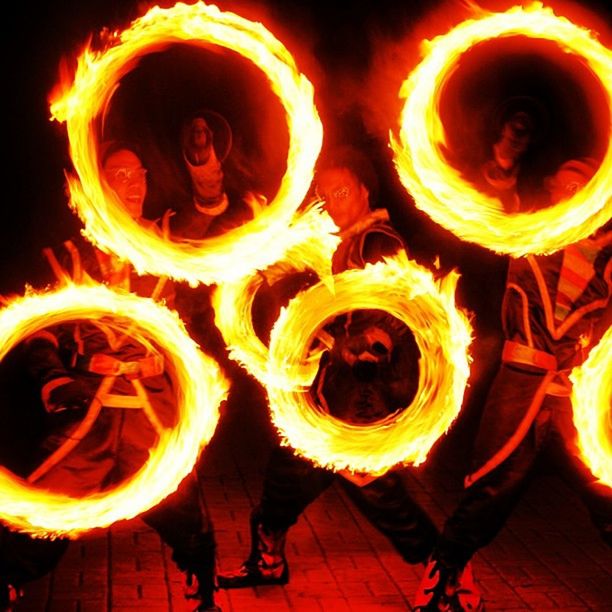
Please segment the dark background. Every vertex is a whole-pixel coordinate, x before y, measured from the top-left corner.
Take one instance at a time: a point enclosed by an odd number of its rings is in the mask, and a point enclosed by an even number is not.
[[[480,406],[479,400],[496,363],[500,346],[498,319],[507,260],[480,247],[464,243],[420,213],[397,180],[387,144],[389,129],[395,129],[400,107],[397,97],[398,86],[418,60],[418,41],[444,32],[469,15],[461,4],[419,0],[407,2],[359,0],[317,3],[280,0],[273,2],[218,2],[219,7],[262,22],[285,44],[316,89],[316,103],[324,124],[326,143],[351,142],[369,151],[380,178],[379,201],[387,206],[413,257],[429,266],[438,255],[443,269],[460,268],[459,301],[473,313],[476,336],[474,369],[464,418],[453,429],[473,428]],[[14,43],[5,51],[6,149],[3,167],[5,190],[1,228],[0,295],[23,291],[26,282],[36,283],[41,274],[40,250],[79,232],[80,220],[68,210],[63,171],[71,166],[64,126],[49,120],[48,96],[57,82],[61,58],[74,58],[89,36],[98,34],[103,27],[123,28],[146,9],[145,4],[104,0],[68,1],[15,6],[16,15],[6,22]],[[225,113],[236,126],[237,151],[264,165],[250,167],[254,177],[271,177],[260,186],[273,195],[274,183],[282,174],[286,139],[279,107],[258,71],[239,58],[178,46],[157,59],[147,60],[127,78],[110,116],[111,135],[130,135],[148,140],[149,166],[160,167],[151,185],[150,215],[154,216],[166,203],[169,169],[159,162],[162,149],[171,159],[178,142],[172,139],[183,113],[203,103]],[[512,60],[496,59],[495,49],[483,47],[473,51],[476,63],[489,59],[492,77],[484,77],[465,63],[466,81],[487,94],[470,98],[470,91],[458,91],[445,109],[452,138],[465,148],[453,153],[465,160],[482,145],[486,130],[481,119],[506,95],[541,94],[549,111],[549,137],[540,149],[541,175],[562,157],[593,152],[598,155],[607,143],[607,133],[597,128],[608,116],[599,88],[582,68],[575,66],[575,77],[559,64],[559,54],[551,51],[552,60],[533,62],[525,49]],[[551,3],[600,33],[602,41],[609,44],[612,12],[605,0],[591,0],[579,4]],[[471,112],[457,121],[455,102],[468,98]]]

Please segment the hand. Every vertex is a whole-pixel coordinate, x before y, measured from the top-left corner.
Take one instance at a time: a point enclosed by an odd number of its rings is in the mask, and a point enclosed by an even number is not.
[[[85,387],[81,381],[67,377],[60,379],[53,379],[46,384],[42,390],[42,394],[43,402],[48,413],[55,414],[66,411],[78,411],[85,410],[91,402],[91,392]]]
[[[184,153],[188,161],[193,165],[204,165],[210,157],[213,144],[213,134],[205,120],[197,116],[190,124],[186,132],[183,143]]]

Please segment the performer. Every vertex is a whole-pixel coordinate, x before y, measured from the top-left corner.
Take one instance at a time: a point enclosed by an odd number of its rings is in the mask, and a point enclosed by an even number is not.
[[[181,150],[190,181],[193,198],[192,203],[184,206],[170,219],[171,233],[177,238],[193,239],[197,240],[221,234],[251,219],[257,213],[261,200],[253,196],[226,187],[226,179],[223,166],[232,148],[232,131],[228,122],[220,113],[207,109],[200,109],[185,120],[181,132]],[[237,177],[230,177],[230,180],[237,181]],[[241,174],[247,171],[241,167]]]
[[[284,550],[287,531],[297,520],[306,507],[337,479],[365,516],[388,537],[407,563],[424,562],[430,553],[437,535],[434,525],[410,497],[399,474],[393,470],[378,478],[348,480],[349,474],[340,475],[319,467],[285,447],[278,447],[273,450],[267,466],[260,502],[251,514],[251,552],[239,569],[218,576],[219,587],[229,589],[258,585],[285,584],[289,579],[289,570]],[[411,333],[401,322],[383,312],[363,310],[338,318],[326,328],[334,340],[334,348],[321,359],[321,367],[311,391],[316,403],[337,417],[359,423],[375,421],[410,403],[416,387],[400,382],[405,378],[418,379],[417,348]],[[372,210],[369,204],[375,188],[376,177],[367,159],[353,149],[340,149],[328,155],[319,165],[316,180],[318,193],[325,201],[326,208],[339,228],[342,240],[333,257],[333,271],[337,273],[350,268],[363,267],[366,262],[374,262],[403,248],[402,240],[390,225],[387,210]],[[395,384],[393,392],[386,388]]]
[[[610,320],[612,232],[609,225],[590,237],[549,256],[530,256],[511,260],[502,310],[505,341],[500,368],[488,395],[474,449],[472,471],[465,479],[466,490],[456,509],[448,519],[424,574],[415,602],[416,610],[482,610],[482,599],[475,584],[468,562],[477,550],[489,543],[503,527],[526,486],[528,476],[545,442],[554,444],[564,460],[562,472],[578,490],[604,540],[612,546],[612,492],[598,481],[580,461],[569,398],[571,389],[568,375],[572,368],[580,364],[605,331]],[[598,167],[592,159],[584,158],[567,161],[545,183],[553,204],[570,197],[590,180]]]
[[[145,344],[130,337],[129,330],[120,331],[112,321],[102,318],[61,324],[44,330],[27,339],[27,359],[31,373],[41,387],[41,397],[52,428],[44,443],[49,456],[27,479],[38,487],[79,497],[102,491],[131,476],[144,465],[162,430],[176,424],[176,397],[165,369],[163,352],[152,343]],[[173,549],[173,559],[186,576],[187,596],[200,600],[196,610],[219,610],[214,601],[215,544],[211,522],[205,511],[195,469],[181,484],[176,492],[140,517]],[[48,250],[44,252],[57,275],[69,275],[78,284],[88,275],[99,282],[144,296],[172,300],[173,287],[162,279],[136,276],[131,265],[82,241],[65,241],[62,254]],[[14,592],[25,582],[42,576],[56,565],[69,543],[66,539],[38,540],[23,534],[5,531],[3,535],[0,577],[6,600],[10,584]],[[138,155],[125,144],[116,143],[107,147],[102,157],[104,176],[132,217],[144,224],[152,224],[141,217],[147,189],[145,170]],[[88,430],[83,428],[85,412],[95,402],[102,408]]]

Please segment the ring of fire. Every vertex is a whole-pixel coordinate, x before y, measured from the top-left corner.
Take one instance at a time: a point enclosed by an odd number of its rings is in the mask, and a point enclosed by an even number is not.
[[[469,372],[471,329],[468,319],[456,306],[454,297],[458,276],[454,272],[437,282],[431,273],[403,255],[360,269],[349,270],[335,276],[333,289],[321,282],[296,296],[281,314],[272,331],[270,342],[267,389],[273,421],[285,443],[318,465],[334,469],[381,474],[399,463],[422,463],[436,440],[448,429],[460,410]],[[323,413],[316,407],[308,392],[318,370],[318,362],[307,365],[305,357],[317,331],[336,316],[357,309],[380,309],[402,321],[412,330],[421,353],[418,390],[410,406],[398,413],[366,426],[352,425]]]
[[[202,353],[188,335],[176,313],[153,301],[131,294],[114,292],[104,286],[68,286],[50,293],[27,295],[14,301],[0,312],[0,361],[18,343],[41,329],[67,321],[117,315],[138,325],[129,331],[134,337],[151,338],[161,347],[168,360],[177,396],[178,424],[163,432],[148,461],[136,474],[109,491],[78,498],[37,488],[0,467],[0,518],[13,527],[40,536],[74,536],[94,528],[105,527],[119,520],[133,517],[154,506],[175,490],[184,477],[191,471],[201,449],[212,438],[219,416],[219,405],[228,393],[229,385],[215,361]]]
[[[612,390],[612,328],[609,328],[601,340],[590,352],[586,361],[571,372],[570,377],[573,383],[572,398],[573,416],[578,435],[578,445],[583,459],[593,474],[603,483],[612,488],[612,437],[610,433]]]
[[[225,282],[215,288],[212,298],[215,315],[215,323],[222,335],[228,349],[231,358],[235,360],[265,386],[267,378],[268,349],[256,334],[253,327],[252,308],[255,297],[265,278],[271,284],[285,275],[310,269],[317,273],[320,279],[328,279],[331,275],[332,256],[340,240],[336,233],[337,228],[327,213],[322,211],[319,205],[314,205],[292,222],[292,232],[303,237],[299,243],[287,253],[283,260],[277,262],[263,273],[254,273],[233,283]]]
[[[599,170],[588,184],[570,199],[549,208],[530,213],[505,214],[499,200],[481,193],[446,162],[444,155],[445,133],[438,111],[443,84],[452,73],[460,56],[475,44],[498,37],[518,35],[553,41],[564,51],[580,56],[599,80],[607,95],[609,109],[612,96],[611,90],[612,52],[604,47],[590,32],[555,14],[537,2],[525,8],[515,7],[504,13],[487,14],[480,18],[463,22],[446,34],[424,44],[425,57],[402,84],[400,95],[405,101],[400,120],[399,142],[390,133],[390,143],[394,153],[394,161],[401,182],[413,197],[417,207],[462,239],[479,244],[499,253],[521,256],[531,253],[551,253],[590,235],[606,222],[612,214],[612,140],[609,145]],[[603,127],[610,131],[610,125]]]
[[[51,102],[52,117],[67,124],[71,156],[77,176],[68,176],[72,206],[85,224],[87,234],[96,243],[131,262],[139,272],[185,280],[192,284],[211,283],[237,279],[255,269],[262,269],[282,258],[293,238],[287,226],[308,190],[322,141],[322,126],[314,105],[312,84],[298,71],[290,52],[262,25],[200,2],[194,5],[178,4],[168,9],[153,8],[119,35],[118,43],[99,53],[87,48],[79,58],[74,81],[60,84]],[[204,47],[213,44],[233,50],[254,63],[262,70],[285,109],[289,132],[289,146],[286,171],[274,200],[250,221],[220,236],[194,241],[172,241],[142,227],[121,207],[117,197],[99,175],[99,162],[93,123],[108,105],[121,78],[135,67],[141,57],[179,42]]]

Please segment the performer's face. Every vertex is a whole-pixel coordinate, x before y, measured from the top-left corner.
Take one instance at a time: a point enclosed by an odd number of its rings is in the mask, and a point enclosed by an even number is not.
[[[325,207],[335,223],[341,230],[348,228],[363,216],[369,212],[369,196],[368,191],[352,172],[345,168],[332,168],[321,172],[318,177],[317,188],[317,193],[325,202]]]
[[[146,171],[137,155],[130,150],[122,149],[111,154],[105,162],[103,169],[107,182],[116,193],[122,203],[128,211],[131,217],[137,219],[142,217],[143,205],[147,190]]]
[[[556,173],[547,184],[550,194],[550,201],[553,204],[569,199],[578,191],[584,187],[588,181],[581,173],[566,169],[562,169]]]

